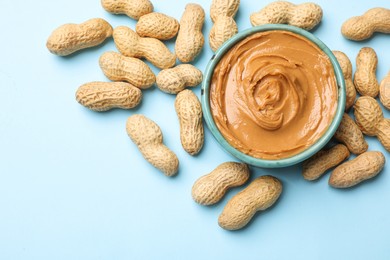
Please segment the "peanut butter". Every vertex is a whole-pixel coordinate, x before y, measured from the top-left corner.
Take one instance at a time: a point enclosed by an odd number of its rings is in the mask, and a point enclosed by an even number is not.
[[[244,153],[257,158],[268,159],[278,159],[290,157],[303,151],[317,141],[325,132],[334,118],[337,106],[338,93],[336,79],[331,61],[325,53],[316,45],[302,36],[286,31],[276,30],[256,33],[239,42],[226,53],[215,67],[210,87],[210,103],[213,119],[221,133],[232,146]]]

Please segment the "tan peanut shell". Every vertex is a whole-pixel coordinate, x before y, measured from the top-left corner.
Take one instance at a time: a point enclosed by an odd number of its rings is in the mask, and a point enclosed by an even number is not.
[[[127,57],[115,52],[110,51],[102,54],[99,60],[99,64],[103,72],[109,80],[118,81],[125,81],[141,89],[145,89],[150,87],[154,84],[156,79],[154,74],[148,66],[142,61],[136,58]]]
[[[203,146],[204,140],[204,133],[202,111],[201,105],[196,95],[190,90],[183,90],[176,96],[175,105],[175,109],[179,120],[180,126],[180,138],[182,146],[186,152],[191,155],[195,155],[199,153]]]
[[[249,168],[246,164],[242,163],[232,162],[225,162],[220,165],[208,174],[201,177],[195,182],[192,188],[192,197],[194,201],[202,205],[211,205],[215,204],[221,200],[229,189],[235,187],[241,186],[247,182],[250,176]]]
[[[176,36],[178,32],[180,26],[178,21],[174,18],[161,13],[154,12],[142,16],[137,23],[135,29],[138,35],[142,37],[146,37],[155,38],[161,40],[168,40]]]
[[[348,188],[356,185],[364,181],[374,177],[382,170],[385,164],[385,157],[381,152],[377,151],[371,151],[363,153],[354,159],[346,162],[337,167],[332,173],[329,180],[329,185],[335,188]]]
[[[358,126],[365,135],[371,136],[375,136],[377,132],[377,127],[383,119],[383,113],[379,105],[374,98],[367,97],[359,97],[356,102],[354,106],[354,115]]]
[[[348,114],[344,113],[342,120],[336,132],[335,133],[334,138],[340,142],[346,145],[351,153],[356,154],[360,154],[368,150],[368,145],[364,138],[363,134],[357,125],[354,121]]]
[[[368,47],[363,47],[359,52],[356,59],[356,69],[354,77],[354,82],[356,89],[360,95],[365,96],[369,96],[374,98],[378,95],[379,91],[379,86],[378,82],[376,78],[376,71],[378,60],[377,56],[375,52],[372,48]]]
[[[360,41],[365,40],[369,38],[376,32],[386,33],[390,33],[390,9],[382,8],[371,8],[365,13],[361,16],[356,16],[349,19],[343,23],[341,30],[342,35],[347,38],[351,40]]]
[[[319,5],[309,2],[295,5],[295,4],[285,1],[277,1],[268,5],[262,9],[258,12],[254,13],[250,16],[250,21],[253,26],[257,26],[267,24],[287,24],[301,28],[307,30],[313,29],[316,25],[320,23],[323,14],[322,9]]]
[[[65,24],[55,29],[49,37],[46,44],[47,47],[51,53],[61,56],[66,56],[71,54],[79,50],[99,45],[103,42],[108,38],[112,36],[113,29],[109,23],[103,19],[99,18],[94,18],[80,24],[73,24],[71,23]]]
[[[338,61],[338,62],[340,66],[345,80],[346,90],[346,106],[345,110],[347,110],[352,107],[355,101],[357,93],[352,79],[352,64],[350,60],[346,54],[340,51],[333,51],[333,53]]]
[[[358,126],[364,134],[371,136],[376,136],[382,144],[386,150],[390,152],[390,120],[383,117],[383,113],[379,105],[375,99],[367,96],[362,97],[358,98],[354,106],[354,113],[356,120]]]
[[[114,29],[113,36],[115,44],[120,53],[127,57],[144,58],[151,62],[152,64],[161,69],[169,68],[175,65],[176,59],[175,54],[171,53],[167,47],[160,40],[152,38],[144,38],[140,37],[137,33],[130,28],[125,26],[119,26]]]
[[[222,16],[214,23],[210,31],[209,38],[209,43],[211,48],[214,52],[220,48],[224,42],[225,42],[236,34],[238,33],[238,28],[236,23],[232,17]]]
[[[378,139],[387,151],[390,152],[390,119],[383,119],[379,124],[377,128],[377,135],[376,135]]]
[[[338,144],[327,150],[322,150],[320,151],[312,157],[307,160],[303,163],[303,167],[302,174],[305,179],[310,181],[315,180],[322,176],[326,171],[338,165],[350,156],[350,152],[346,146],[341,144]]]
[[[176,40],[175,47],[175,51],[177,56],[180,61],[184,63],[188,63],[194,60],[198,56],[202,49],[204,44],[204,37],[202,33],[202,29],[204,22],[205,18],[205,14],[203,9],[200,5],[196,4],[187,4],[184,12],[181,18],[180,23],[180,27],[178,35]]]
[[[237,12],[241,0],[213,0],[211,6],[210,11],[210,15],[213,22],[214,23],[210,31],[209,37],[209,41],[211,49],[215,52],[221,45],[233,36],[238,33],[238,28],[236,23],[233,19]]]
[[[168,148],[163,144],[163,136],[160,127],[156,123],[142,115],[137,114],[129,117],[127,121],[126,127],[127,133],[131,139],[138,147],[144,158],[156,168],[163,172],[167,176],[172,176],[176,174],[178,170],[179,164],[177,156]]]
[[[128,83],[122,82],[91,82],[81,85],[76,93],[76,100],[82,105],[94,111],[107,111],[114,108],[130,109],[135,107],[141,102],[142,98],[142,94],[141,90],[135,87]]]
[[[218,222],[221,227],[228,230],[235,230],[243,228],[252,218],[256,212],[265,210],[274,204],[279,197],[282,191],[282,184],[277,178],[270,176],[261,176],[250,183],[245,189],[238,193],[229,200],[219,217]]]
[[[183,90],[187,87],[193,87],[199,85],[202,81],[203,76],[201,71],[194,66],[190,64],[182,64],[172,68],[163,70],[157,75],[156,82],[158,88],[164,92],[172,94],[176,94]]]
[[[389,72],[381,82],[380,85],[380,89],[379,94],[380,100],[382,104],[386,109],[390,110],[390,70]]]
[[[214,22],[221,16],[234,17],[236,14],[238,10],[240,4],[240,0],[212,0],[212,1],[210,9],[210,16],[212,20],[212,22]]]
[[[142,16],[152,12],[154,8],[152,3],[148,0],[101,0],[102,7],[107,11],[113,14],[124,14],[136,20],[137,20]]]

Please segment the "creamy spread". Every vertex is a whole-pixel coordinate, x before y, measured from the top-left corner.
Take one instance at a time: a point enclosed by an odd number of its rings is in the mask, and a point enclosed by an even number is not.
[[[224,55],[215,68],[210,87],[210,103],[213,119],[221,133],[232,146],[244,153],[257,158],[268,159],[278,159],[290,157],[299,153],[306,149],[318,140],[325,132],[335,116],[338,94],[336,79],[331,61],[325,53],[316,45],[302,36],[286,31],[271,31],[255,33],[236,44]]]

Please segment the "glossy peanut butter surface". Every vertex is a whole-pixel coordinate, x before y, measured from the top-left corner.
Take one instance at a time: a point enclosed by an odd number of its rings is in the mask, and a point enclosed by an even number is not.
[[[333,67],[328,57],[314,44],[302,36],[286,31],[268,31],[254,34],[238,43],[224,55],[214,70],[210,88],[210,103],[212,116],[220,132],[233,147],[251,156],[264,159],[278,159],[290,157],[304,150],[317,141],[331,124],[337,108],[337,85]]]

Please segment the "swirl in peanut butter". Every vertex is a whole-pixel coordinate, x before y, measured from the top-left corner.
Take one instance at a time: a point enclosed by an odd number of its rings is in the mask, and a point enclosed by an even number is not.
[[[285,31],[270,31],[257,33],[243,40],[230,49],[223,57],[214,70],[210,90],[210,104],[213,118],[220,132],[233,147],[251,156],[264,159],[277,159],[290,157],[301,152],[317,141],[327,129],[334,117],[337,106],[337,84],[333,67],[328,56],[315,45],[305,38],[296,34]]]

